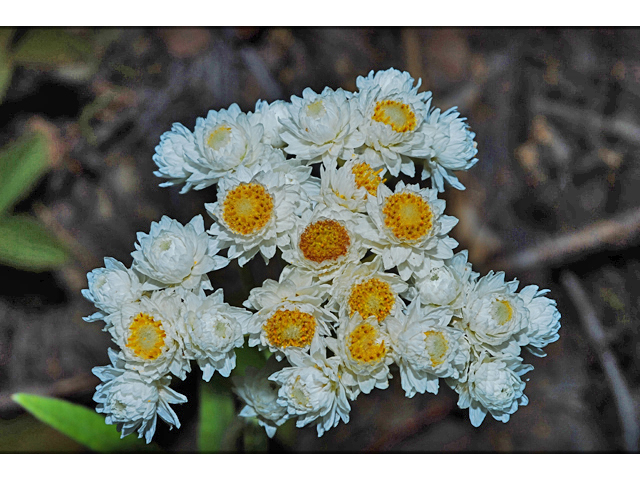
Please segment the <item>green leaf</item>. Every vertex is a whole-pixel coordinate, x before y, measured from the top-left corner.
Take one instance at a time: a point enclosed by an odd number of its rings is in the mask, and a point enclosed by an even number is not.
[[[248,365],[259,369],[263,367],[266,362],[265,351],[260,351],[256,348],[249,348],[247,345],[242,348],[235,348],[236,358],[236,368],[233,370],[232,375],[237,375],[242,376],[246,375],[246,369]]]
[[[0,263],[20,269],[38,272],[57,268],[67,260],[68,254],[66,250],[36,219],[26,215],[16,215],[14,216],[0,217]]]
[[[241,426],[237,420],[231,389],[228,380],[216,375],[207,383],[202,381],[200,385],[200,410],[198,444],[199,453],[207,453],[230,452],[234,450],[233,444],[238,428],[233,428]]]
[[[36,183],[49,168],[47,149],[47,138],[41,134],[30,134],[24,136],[4,149],[0,153],[0,215],[5,212],[28,194]]]
[[[105,417],[86,407],[63,400],[25,393],[12,394],[12,400],[20,405],[42,422],[47,424],[92,450],[101,453],[117,452],[137,450],[152,451],[159,449],[154,445],[145,445],[143,441],[132,435],[120,439],[120,434],[116,429],[115,425],[105,425]]]
[[[10,84],[13,73],[14,66],[9,50],[9,44],[14,32],[13,28],[2,27],[0,30],[0,102],[1,102]]]
[[[20,39],[13,55],[14,61],[18,64],[42,68],[51,67],[56,67],[92,61],[92,54],[93,48],[92,41],[86,39],[79,35],[71,33],[61,28],[31,28],[25,33],[24,37]]]

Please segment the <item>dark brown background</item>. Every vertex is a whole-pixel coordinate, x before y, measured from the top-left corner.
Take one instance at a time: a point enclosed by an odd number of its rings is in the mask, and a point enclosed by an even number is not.
[[[393,66],[423,80],[422,89],[433,91],[433,105],[444,109],[457,105],[476,133],[480,162],[461,178],[466,192],[446,191],[447,211],[461,220],[451,233],[469,253],[476,271],[505,270],[508,277],[550,288],[562,315],[561,339],[547,348],[545,359],[525,354],[525,361],[535,366],[526,389],[531,405],[520,408],[506,425],[487,418],[480,428],[471,427],[467,412],[456,408],[456,396],[443,383],[440,394],[405,399],[396,375],[388,390],[361,396],[352,406],[352,420],[317,439],[313,428],[302,429],[271,442],[271,451],[472,451],[579,452],[637,450],[638,445],[624,440],[623,429],[637,428],[640,377],[638,340],[640,273],[638,242],[640,194],[640,31],[612,29],[512,29],[246,28],[214,29],[76,29],[72,32],[94,44],[93,66],[75,71],[35,65],[17,68],[0,112],[0,146],[33,127],[47,132],[54,142],[52,169],[17,210],[37,214],[75,253],[73,260],[59,271],[38,274],[0,267],[0,451],[83,451],[79,446],[24,414],[8,397],[17,390],[61,396],[93,407],[91,396],[97,382],[90,369],[107,363],[108,336],[98,324],[87,324],[80,318],[94,311],[80,295],[89,270],[102,266],[104,256],[112,256],[130,265],[136,231],[145,231],[164,214],[185,222],[204,211],[203,203],[214,201],[215,190],[178,195],[178,189],[159,189],[151,157],[162,133],[178,121],[192,129],[197,117],[235,102],[245,111],[253,110],[256,100],[288,99],[308,86],[319,92],[326,86],[355,90],[355,77]],[[184,425],[178,434],[161,425],[155,438],[170,451],[194,451],[198,376],[196,372],[174,388],[190,397],[189,404],[175,408]],[[225,299],[237,306],[247,295],[236,269],[211,276],[215,287],[225,286]],[[590,312],[605,330],[605,343],[597,347],[583,318]],[[265,269],[259,259],[250,265],[255,278],[277,277],[276,266]],[[575,299],[575,277],[587,293],[591,307]],[[632,413],[617,408],[616,398],[632,403]]]

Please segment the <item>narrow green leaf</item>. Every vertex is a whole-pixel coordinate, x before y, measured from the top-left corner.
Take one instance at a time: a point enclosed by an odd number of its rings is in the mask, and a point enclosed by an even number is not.
[[[38,272],[57,268],[67,260],[68,254],[66,250],[36,219],[26,215],[15,215],[13,216],[0,217],[0,263],[21,269]]]
[[[9,49],[9,44],[14,32],[14,28],[2,27],[0,30],[0,102],[1,102],[10,84],[13,72],[13,64]]]
[[[15,32],[15,28],[11,27],[0,27],[0,49],[5,50],[9,50],[10,43],[12,39]]]
[[[28,194],[38,180],[49,168],[46,137],[41,134],[31,134],[24,136],[7,147],[0,151],[0,215],[5,212]]]
[[[145,445],[143,440],[137,438],[132,434],[120,440],[120,435],[115,426],[105,424],[105,417],[86,407],[63,400],[25,393],[12,394],[12,400],[20,405],[42,422],[47,424],[92,450],[102,453],[129,451],[136,450],[157,451],[157,445]]]
[[[259,369],[264,366],[266,362],[265,351],[260,351],[256,348],[250,348],[246,345],[242,348],[235,348],[236,358],[236,368],[233,370],[232,375],[237,375],[242,376],[246,375],[246,367],[251,366]]]
[[[91,61],[93,46],[91,41],[60,28],[30,28],[19,41],[13,55],[16,64],[39,67],[55,67]]]
[[[233,398],[228,380],[223,378],[216,374],[209,383],[202,381],[200,385],[200,410],[198,444],[198,451],[203,453],[233,452],[234,429],[233,427],[237,420],[234,405]]]

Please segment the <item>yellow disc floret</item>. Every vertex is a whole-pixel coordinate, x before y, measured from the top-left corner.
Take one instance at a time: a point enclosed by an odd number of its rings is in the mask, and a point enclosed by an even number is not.
[[[347,345],[352,358],[357,361],[365,363],[371,363],[378,362],[386,356],[387,351],[384,340],[380,341],[379,334],[379,330],[370,324],[361,324],[353,330],[349,336]]]
[[[324,105],[322,100],[317,100],[307,106],[307,113],[309,117],[318,118],[324,116],[326,112]]]
[[[377,191],[378,185],[385,180],[380,178],[379,174],[382,170],[382,168],[376,171],[375,171],[365,162],[361,162],[356,164],[352,167],[352,171],[355,177],[355,183],[360,188],[365,188],[368,192],[370,194],[375,196]]]
[[[231,128],[226,125],[222,125],[216,129],[209,134],[207,141],[207,145],[212,149],[217,150],[224,146],[228,144],[231,138]]]
[[[432,367],[435,367],[443,363],[448,349],[448,343],[443,333],[436,331],[428,331],[423,333],[426,335],[425,341],[425,348],[431,360]]]
[[[395,132],[402,132],[413,131],[416,127],[416,120],[414,112],[409,105],[399,102],[391,100],[384,100],[376,103],[372,119],[390,126]]]
[[[356,312],[360,313],[361,317],[365,319],[371,316],[375,316],[380,322],[388,316],[395,302],[395,297],[388,283],[376,278],[372,278],[363,282],[354,285],[351,289],[351,293],[348,302],[350,309],[350,316]]]
[[[126,346],[132,350],[135,355],[145,360],[154,360],[160,356],[165,343],[166,334],[163,329],[161,321],[155,321],[153,316],[142,312],[135,316],[129,328],[129,336],[127,340]]]
[[[271,196],[262,185],[250,183],[239,185],[227,193],[223,206],[223,218],[229,228],[236,233],[244,235],[248,235],[260,230],[267,224],[271,217],[273,212],[273,200]]]
[[[270,345],[280,348],[285,348],[290,346],[297,347],[305,347],[310,345],[315,333],[316,325],[316,321],[313,315],[295,310],[286,310],[282,309],[276,311],[266,322],[263,327]]]
[[[503,300],[495,299],[493,306],[493,313],[494,317],[499,325],[502,326],[512,320],[513,314],[513,308],[507,300]]]
[[[388,197],[383,208],[384,220],[385,225],[389,228],[398,239],[414,241],[422,238],[431,230],[433,215],[430,206],[421,196],[410,192],[399,192]]]
[[[335,220],[328,219],[317,221],[307,226],[300,237],[299,247],[306,259],[315,262],[320,263],[326,260],[335,260],[346,255],[351,242],[348,232],[345,227]]]

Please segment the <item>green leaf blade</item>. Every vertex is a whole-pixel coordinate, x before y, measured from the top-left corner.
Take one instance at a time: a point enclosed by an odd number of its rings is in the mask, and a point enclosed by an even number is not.
[[[41,134],[26,135],[0,152],[0,215],[8,210],[31,191],[35,184],[50,167],[48,160],[47,145],[46,137]]]
[[[232,394],[227,381],[216,374],[209,383],[201,382],[200,387],[200,410],[198,444],[199,453],[215,453],[233,451],[233,439],[234,433],[233,424],[237,422]]]
[[[27,215],[13,215],[15,216],[0,217],[0,263],[24,270],[39,272],[54,269],[65,263],[69,255],[67,251],[51,233],[34,218]]]
[[[127,436],[122,439],[115,426],[105,424],[105,417],[86,407],[59,399],[24,393],[17,393],[12,395],[12,399],[39,420],[66,435],[81,444],[96,452],[103,453],[119,452],[145,449],[147,451],[157,450],[156,446],[152,445],[146,446],[143,441],[132,435]]]

